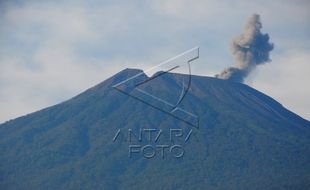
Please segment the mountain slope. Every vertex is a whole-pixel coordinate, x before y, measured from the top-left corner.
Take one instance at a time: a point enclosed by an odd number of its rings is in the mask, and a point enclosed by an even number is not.
[[[142,72],[135,69],[126,69],[92,88],[65,102],[7,122],[0,125],[0,189],[310,189],[310,122],[289,111],[273,99],[243,84],[208,77],[192,76],[190,90],[182,102],[181,107],[199,116],[199,128],[192,127],[182,121],[168,115],[116,90],[111,86]],[[173,101],[186,75],[168,73],[152,81],[151,87],[144,87],[157,95]],[[163,159],[158,152],[149,160],[140,153],[135,153],[129,158],[129,145],[136,145],[169,145],[170,147],[175,144],[182,145],[185,154],[180,158],[175,158],[168,148]],[[154,138],[149,141],[145,134],[140,141],[136,139],[128,140],[129,129],[138,136],[140,129],[154,129],[163,131],[163,137],[155,143]],[[184,134],[171,140],[170,129]],[[189,140],[184,140],[191,131]],[[113,140],[119,130],[121,134]],[[145,79],[147,75],[140,75]]]

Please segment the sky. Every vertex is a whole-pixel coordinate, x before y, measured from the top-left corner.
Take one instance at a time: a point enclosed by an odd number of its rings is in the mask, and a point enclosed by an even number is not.
[[[310,121],[310,37],[310,1],[304,0],[259,0],[255,1],[241,0],[225,0],[221,1],[213,0],[159,0],[141,1],[91,0],[87,1],[79,0],[54,1],[28,0],[0,0],[0,123],[41,109],[64,101],[99,83],[123,69],[128,68],[135,68],[146,69],[155,65],[162,61],[196,46],[200,46],[200,59],[192,65],[193,74],[199,75],[212,76],[220,72],[226,67],[232,66],[235,62],[230,50],[229,45],[233,37],[238,36],[243,30],[246,20],[254,13],[260,14],[263,27],[261,32],[270,34],[271,42],[275,43],[275,48],[271,53],[272,62],[258,67],[246,80],[246,84],[270,96],[281,103],[285,107]]]

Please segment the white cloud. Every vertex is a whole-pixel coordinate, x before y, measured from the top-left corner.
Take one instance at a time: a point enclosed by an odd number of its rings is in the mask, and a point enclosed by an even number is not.
[[[20,7],[11,7],[5,16],[6,28],[1,33],[1,39],[5,39],[5,35],[11,35],[18,43],[7,44],[0,46],[0,50],[4,53],[0,55],[0,78],[1,82],[0,103],[1,107],[0,122],[61,102],[103,80],[109,73],[113,73],[121,69],[120,64],[114,63],[113,69],[105,67],[107,61],[94,58],[85,59],[76,52],[76,48],[85,42],[95,42],[100,39],[100,43],[104,43],[104,37],[113,31],[109,28],[98,33],[91,24],[91,20],[86,10],[81,7],[60,7],[56,5],[46,4],[32,4]],[[101,19],[107,21],[111,19],[106,16]],[[27,47],[18,47],[19,45]]]
[[[234,1],[199,0],[195,1],[183,0],[173,1],[153,1],[145,3],[122,2],[122,3],[96,1],[92,4],[81,1],[52,2],[34,0],[18,5],[10,2],[5,11],[0,14],[0,21],[2,25],[0,29],[0,122],[22,115],[67,99],[92,86],[126,67],[133,67],[145,69],[189,48],[197,45],[201,46],[201,58],[192,66],[196,74],[206,74],[213,75],[222,68],[233,62],[229,54],[228,45],[230,39],[241,31],[246,17],[254,12],[261,13],[264,27],[276,44],[276,50],[272,53],[274,62],[259,69],[251,85],[265,92],[279,100],[293,110],[309,118],[310,108],[307,104],[306,95],[309,95],[308,87],[303,92],[301,88],[296,89],[298,96],[294,96],[285,90],[286,85],[277,84],[282,82],[288,84],[298,82],[299,86],[306,86],[309,80],[305,74],[306,69],[293,71],[291,63],[307,68],[305,64],[309,58],[304,48],[310,48],[305,39],[306,33],[310,31],[308,20],[310,16],[308,2],[293,3],[289,1],[274,1],[252,2],[240,0]],[[274,70],[278,70],[280,74],[278,79],[271,83],[264,78],[270,77]],[[298,46],[301,51],[292,51]],[[279,77],[287,73],[290,77]],[[285,61],[280,68],[279,63]]]
[[[310,92],[309,84],[310,78],[310,67],[309,63],[310,57],[310,51],[299,50],[298,49],[285,52],[274,57],[272,62],[267,65],[259,66],[256,70],[250,77],[247,82],[253,87],[267,94],[280,102],[287,108],[302,116],[307,119],[310,119],[310,100],[309,102]]]

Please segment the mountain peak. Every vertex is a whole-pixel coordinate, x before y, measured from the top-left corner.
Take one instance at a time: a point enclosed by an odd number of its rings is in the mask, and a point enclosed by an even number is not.
[[[111,89],[111,85],[112,86],[131,77],[132,77],[141,73],[141,76],[139,77],[147,77],[147,75],[140,69],[131,68],[127,68],[115,74],[109,78],[100,83],[93,87],[87,90],[86,92],[93,91],[91,92],[103,93],[109,89]]]
[[[133,75],[143,72],[143,70],[141,69],[131,68],[128,68],[124,69],[112,76],[125,75]]]
[[[136,75],[138,80],[148,78],[141,69],[124,69],[101,83],[70,100],[52,107],[10,121],[0,125],[0,152],[6,153],[0,155],[0,189],[79,189],[181,189],[235,189],[284,189],[309,189],[310,151],[310,122],[287,110],[273,99],[246,85],[208,77],[191,75],[191,85],[185,97],[178,107],[199,117],[199,128],[191,127],[181,120],[132,97],[118,91],[113,86]],[[168,73],[145,83],[146,88],[140,87],[165,100],[178,100],[183,81],[188,75]],[[174,158],[172,148],[177,144],[184,152],[183,158]],[[133,157],[129,157],[130,147],[138,146],[149,148],[145,153],[143,149],[133,153]],[[150,146],[154,152],[154,158],[144,157],[142,152],[149,155]],[[171,140],[170,130],[179,138]],[[193,134],[187,141],[182,138],[187,134]],[[156,140],[152,139],[158,131],[162,131]],[[127,138],[129,133],[134,135],[132,141]],[[140,133],[149,134],[138,139]],[[165,146],[171,146],[165,149],[156,149]]]

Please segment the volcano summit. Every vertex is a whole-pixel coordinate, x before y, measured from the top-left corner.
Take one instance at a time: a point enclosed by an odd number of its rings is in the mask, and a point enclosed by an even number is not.
[[[199,128],[195,128],[176,118],[118,91],[112,86],[143,71],[135,69],[125,69],[107,80],[64,102],[4,123],[0,125],[0,189],[65,189],[69,190],[86,189],[310,189],[310,122],[293,113],[268,96],[246,85],[228,80],[192,75],[190,88],[180,107],[199,116]],[[152,86],[146,86],[145,90],[164,97],[169,101],[174,99],[182,84],[183,74],[167,73],[152,81]],[[180,145],[184,151],[183,157],[173,157],[180,154],[180,149],[172,149],[173,155],[169,154],[164,157],[155,156],[151,159],[141,156],[141,147],[148,145],[155,147],[159,144],[171,146]],[[157,129],[150,141],[144,134],[140,139],[139,132],[141,130]],[[139,152],[133,152],[133,157],[128,157],[128,145],[140,145]],[[173,136],[163,132],[159,140],[155,140],[160,130],[165,131],[174,129]],[[150,156],[153,150],[146,148],[143,152]],[[127,134],[131,130],[133,136],[129,142]],[[184,141],[192,129],[189,139]],[[118,131],[122,132],[114,139]]]

